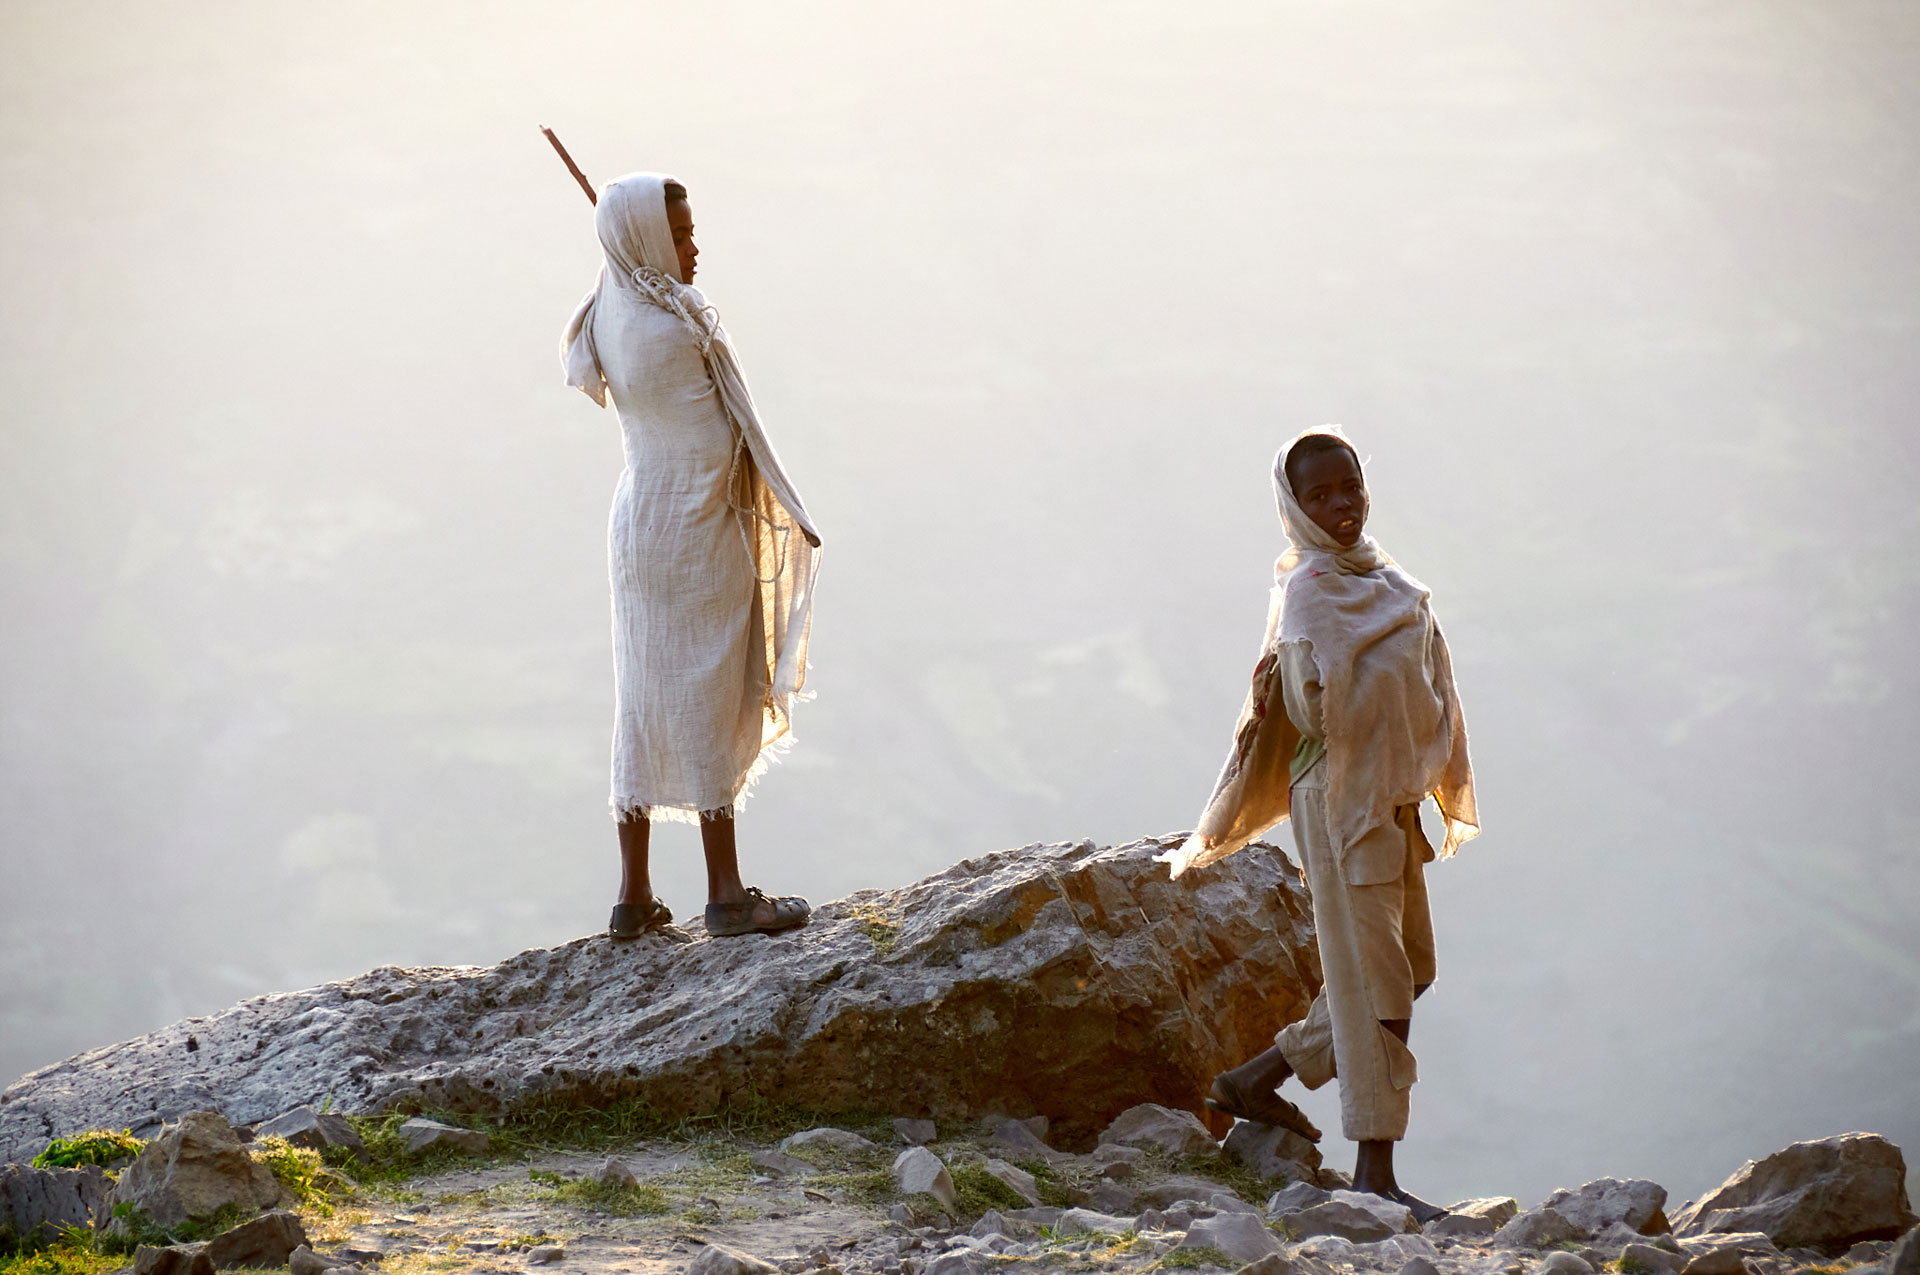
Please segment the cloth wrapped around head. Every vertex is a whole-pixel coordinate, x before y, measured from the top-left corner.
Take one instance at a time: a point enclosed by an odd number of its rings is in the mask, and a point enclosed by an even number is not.
[[[1352,449],[1336,426],[1304,431],[1276,455],[1273,477],[1276,503],[1290,546],[1278,561],[1261,659],[1228,758],[1194,835],[1165,856],[1175,874],[1225,858],[1260,836],[1289,814],[1290,761],[1300,734],[1287,719],[1278,682],[1281,644],[1306,644],[1321,680],[1330,832],[1338,851],[1393,817],[1394,808],[1434,797],[1446,826],[1441,855],[1448,856],[1479,831],[1466,729],[1445,639],[1431,610],[1429,589],[1399,568],[1370,535],[1344,548],[1302,511],[1286,475],[1286,459],[1308,436],[1330,435]]]
[[[667,186],[680,184],[668,174],[641,172],[620,177],[600,189],[594,221],[605,258],[595,285],[576,308],[564,329],[560,353],[568,382],[605,407],[608,387],[595,341],[596,320],[610,307],[651,305],[672,313],[698,349],[735,435],[736,450],[730,498],[759,583],[768,654],[768,738],[786,733],[789,707],[804,687],[814,583],[819,566],[819,534],[763,428],[730,336],[702,292],[680,279],[678,255],[667,213]]]

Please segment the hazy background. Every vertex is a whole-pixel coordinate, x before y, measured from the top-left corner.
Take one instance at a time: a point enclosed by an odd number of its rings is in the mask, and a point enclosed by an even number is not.
[[[611,690],[604,524],[620,461],[616,419],[561,383],[556,338],[599,261],[587,205],[534,128],[551,123],[596,180],[642,166],[677,172],[693,190],[705,286],[737,336],[767,422],[825,534],[812,687],[793,758],[767,777],[742,816],[750,879],[817,899],[914,880],[965,855],[1047,839],[1123,840],[1191,825],[1219,764],[1255,653],[1279,537],[1266,475],[1275,446],[1303,425],[1340,420],[1372,457],[1376,533],[1436,594],[1468,708],[1487,833],[1432,876],[1443,976],[1416,1019],[1423,1076],[1401,1178],[1428,1196],[1544,1192],[1603,1174],[1656,1177],[1682,1200],[1790,1140],[1872,1128],[1920,1154],[1920,809],[1915,809],[1920,280],[1920,9],[1907,2],[1311,3],[104,4],[0,2],[0,1071],[9,1075],[248,996],[396,963],[486,962],[603,926],[616,867],[605,798]],[[704,901],[694,830],[656,833],[657,884],[683,914]],[[1337,1130],[1330,1089],[1309,1110]]]

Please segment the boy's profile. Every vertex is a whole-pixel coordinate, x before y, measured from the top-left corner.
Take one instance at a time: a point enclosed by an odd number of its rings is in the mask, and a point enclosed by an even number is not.
[[[1445,1212],[1400,1190],[1393,1171],[1393,1144],[1405,1136],[1416,1067],[1408,1042],[1413,1001],[1435,980],[1434,951],[1423,868],[1435,855],[1420,826],[1419,803],[1433,796],[1444,824],[1443,858],[1479,831],[1466,732],[1447,647],[1423,585],[1400,569],[1364,531],[1370,501],[1359,456],[1341,433],[1325,427],[1300,434],[1276,457],[1273,487],[1290,547],[1278,562],[1266,637],[1231,753],[1195,834],[1170,858],[1174,875],[1231,854],[1289,815],[1311,895],[1325,982],[1305,1018],[1280,1031],[1272,1048],[1215,1078],[1208,1106],[1244,1119],[1291,1128],[1317,1141],[1320,1133],[1275,1088],[1291,1075],[1311,1089],[1339,1077],[1344,1134],[1359,1144],[1352,1186],[1408,1205],[1422,1223]]]

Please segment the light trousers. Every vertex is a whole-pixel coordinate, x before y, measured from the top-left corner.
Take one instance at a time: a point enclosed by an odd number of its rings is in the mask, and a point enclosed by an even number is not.
[[[1325,984],[1304,1018],[1279,1032],[1274,1041],[1304,1085],[1315,1090],[1336,1076],[1340,1080],[1343,1134],[1352,1141],[1399,1140],[1405,1136],[1417,1067],[1413,1052],[1381,1022],[1411,1018],[1415,990],[1436,977],[1433,935],[1423,867],[1434,854],[1420,830],[1416,806],[1399,807],[1394,822],[1373,829],[1340,852],[1329,837],[1323,761],[1292,786],[1290,820],[1310,891]]]

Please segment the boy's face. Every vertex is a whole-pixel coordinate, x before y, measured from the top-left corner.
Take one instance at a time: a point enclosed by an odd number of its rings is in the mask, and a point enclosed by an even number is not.
[[[1312,521],[1345,548],[1359,543],[1369,510],[1369,498],[1357,459],[1344,447],[1331,447],[1303,457],[1287,466],[1289,482],[1297,502]]]
[[[699,250],[694,241],[694,227],[689,201],[676,200],[666,204],[666,214],[676,250],[681,282],[691,284],[696,273]]]

